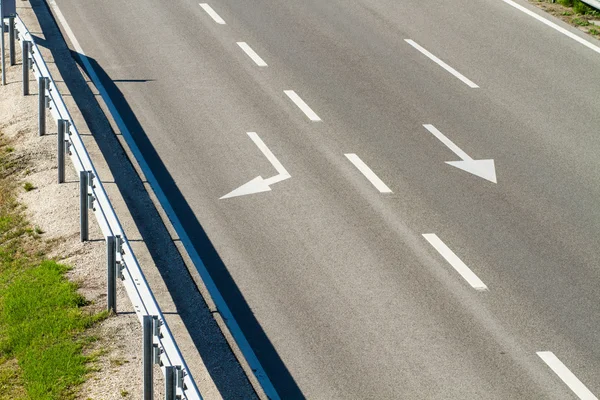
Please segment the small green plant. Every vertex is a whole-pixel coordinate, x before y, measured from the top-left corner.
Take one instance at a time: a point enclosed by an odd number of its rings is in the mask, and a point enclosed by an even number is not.
[[[572,16],[573,14],[573,12],[569,11],[565,11],[561,13],[561,15],[566,16]]]
[[[45,233],[46,232],[42,230],[39,226],[35,226],[34,231],[36,234],[40,235]]]
[[[589,33],[593,35],[600,35],[600,30],[596,29],[597,28],[592,28],[588,30],[588,34]]]
[[[9,146],[10,147],[6,147],[5,149],[6,153],[10,153],[14,152],[15,149],[14,148]]]
[[[579,18],[573,18],[572,21],[575,24],[581,26],[589,26],[590,24],[587,20]]]
[[[116,366],[121,366],[127,363],[129,363],[129,361],[122,358],[114,358],[116,359],[111,359],[110,362],[111,366],[115,367]]]
[[[23,185],[24,190],[27,192],[34,190],[35,188],[33,184],[29,182],[25,182]]]
[[[127,397],[129,394],[130,393],[126,390],[121,390],[121,392],[120,392],[122,397]]]

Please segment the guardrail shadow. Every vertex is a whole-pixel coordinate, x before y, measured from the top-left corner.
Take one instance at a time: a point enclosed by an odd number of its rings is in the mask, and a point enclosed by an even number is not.
[[[86,82],[86,78],[77,70],[77,64],[85,71],[78,54],[68,48],[46,2],[42,0],[31,0],[32,7],[38,19],[45,36],[44,45],[53,53],[54,61],[107,162],[116,183],[169,291],[178,312],[221,395],[226,399],[251,398],[255,395],[242,369],[234,358],[215,321],[198,290],[157,210],[97,101]],[[124,96],[114,82],[94,59],[86,57],[118,110],[124,122],[192,242],[236,320],[278,393],[283,399],[300,399],[304,396],[254,315],[209,238],[157,153]],[[133,79],[130,81],[144,83],[146,79]]]

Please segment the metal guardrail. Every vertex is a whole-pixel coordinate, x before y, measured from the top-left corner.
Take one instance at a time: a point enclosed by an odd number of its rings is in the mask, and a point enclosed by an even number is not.
[[[598,10],[600,10],[600,1],[598,0],[580,0],[584,3]]]
[[[109,310],[116,311],[116,279],[120,278],[133,305],[144,331],[144,399],[153,399],[152,364],[159,364],[165,377],[165,399],[202,400],[201,395],[185,362],[125,235],[121,225],[77,129],[37,45],[21,18],[17,15],[14,19],[14,26],[23,51],[23,90],[26,95],[29,91],[29,70],[32,69],[38,82],[39,94],[39,135],[45,134],[45,110],[49,108],[58,128],[58,182],[64,181],[64,163],[65,155],[69,155],[74,166],[80,176],[81,208],[81,241],[87,240],[87,216],[89,208],[93,211],[107,244],[108,306]]]

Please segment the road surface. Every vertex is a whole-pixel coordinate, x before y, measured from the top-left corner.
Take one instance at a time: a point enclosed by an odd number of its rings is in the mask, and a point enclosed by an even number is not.
[[[600,295],[600,128],[600,53],[524,12],[541,13],[522,1],[480,0],[428,1],[348,0],[214,0],[200,4],[191,0],[86,2],[55,0],[127,124],[136,143],[265,372],[280,398],[343,399],[593,399],[600,394],[600,316],[598,302]],[[576,30],[552,19],[564,31],[582,37]]]

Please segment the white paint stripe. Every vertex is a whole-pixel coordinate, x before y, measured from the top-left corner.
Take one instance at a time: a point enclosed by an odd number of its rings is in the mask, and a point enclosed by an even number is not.
[[[209,14],[216,23],[223,25],[227,23],[219,16],[219,14],[214,11],[211,6],[206,3],[199,3],[200,6],[204,9],[207,14]]]
[[[553,371],[581,400],[599,400],[574,374],[550,351],[541,351],[536,353]]]
[[[389,187],[355,154],[344,154],[355,166],[381,193],[393,193]]]
[[[158,182],[115,106],[72,31],[60,9],[54,0],[50,0],[50,3],[82,62],[85,70],[90,77],[99,92],[141,168],[144,175],[149,182],[162,207],[171,221],[175,230],[198,271],[217,308],[218,308],[230,332],[241,351],[248,364],[268,398],[276,400],[281,399],[278,394],[232,313],[194,246],[177,215]]]
[[[480,87],[450,66],[437,57],[421,46],[412,40],[410,39],[405,39],[405,41],[426,56],[456,77],[466,84],[471,88],[478,88]]]
[[[262,140],[256,132],[247,132],[247,133],[251,139],[261,151],[270,162],[279,174],[285,176],[282,180],[291,177],[288,172],[279,161]]]
[[[488,290],[488,288],[458,256],[435,234],[424,234],[422,235],[452,266],[474,289],[482,291],[484,290]]]
[[[292,90],[285,90],[284,93],[302,110],[311,121],[321,121],[320,117],[296,94],[296,92]]]
[[[461,149],[442,133],[434,126],[431,124],[424,124],[423,126],[431,133],[435,136],[452,151],[459,157],[463,160],[472,160],[472,158]]]
[[[237,42],[238,46],[260,67],[266,67],[268,66],[266,62],[245,42]]]
[[[525,13],[546,25],[552,28],[574,40],[594,51],[600,54],[600,47],[597,46],[584,39],[564,28],[552,22],[519,4],[511,0],[503,0],[504,2]]]

